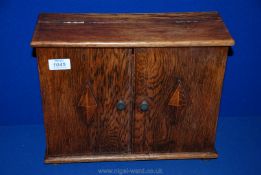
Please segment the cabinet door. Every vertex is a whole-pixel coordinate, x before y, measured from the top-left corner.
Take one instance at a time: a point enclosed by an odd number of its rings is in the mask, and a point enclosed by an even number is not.
[[[46,156],[51,156],[112,153],[117,152],[129,152],[130,145],[129,144],[130,136],[131,98],[132,94],[131,83],[131,65],[132,53],[130,49],[77,48],[38,48],[37,52],[41,85],[41,92],[43,100],[43,106],[47,143]],[[69,58],[71,63],[71,69],[67,70],[49,70],[48,65],[48,59]],[[120,100],[126,104],[125,109],[117,110],[117,104]],[[119,106],[124,108],[124,103]]]
[[[194,47],[190,48],[141,48],[135,49],[135,92],[136,97],[134,122],[133,123],[133,152],[138,153],[163,152],[195,152],[214,151],[215,134],[217,121],[222,84],[226,62],[227,48],[223,47]]]

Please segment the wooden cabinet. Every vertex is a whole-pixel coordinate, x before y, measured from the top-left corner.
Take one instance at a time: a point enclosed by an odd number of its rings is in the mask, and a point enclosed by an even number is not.
[[[45,162],[52,163],[92,161],[162,159],[207,158],[216,158],[217,154],[214,147],[220,99],[228,49],[234,42],[218,14],[214,12],[203,12],[199,13],[136,14],[40,14],[31,45],[36,48],[41,88],[46,136],[46,155]]]

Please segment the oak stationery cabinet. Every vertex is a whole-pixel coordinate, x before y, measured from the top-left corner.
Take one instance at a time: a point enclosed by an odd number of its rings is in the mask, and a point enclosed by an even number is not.
[[[36,50],[40,79],[46,137],[46,155],[45,162],[52,163],[91,161],[158,159],[215,158],[217,154],[214,147],[222,85],[227,57],[228,49],[234,42],[217,12],[202,12],[196,13],[130,14],[40,14],[31,44]]]

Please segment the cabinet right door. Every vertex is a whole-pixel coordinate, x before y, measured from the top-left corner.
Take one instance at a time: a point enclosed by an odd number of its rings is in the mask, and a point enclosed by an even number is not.
[[[217,121],[223,80],[227,56],[227,47],[182,47],[180,48],[139,48],[135,49],[135,105],[133,125],[132,149],[134,153],[153,153],[176,152],[214,152],[214,147]]]

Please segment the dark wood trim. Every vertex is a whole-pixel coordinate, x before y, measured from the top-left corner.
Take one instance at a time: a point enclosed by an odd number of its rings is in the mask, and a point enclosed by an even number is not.
[[[47,157],[45,159],[45,163],[61,163],[82,162],[88,162],[109,161],[124,161],[145,160],[158,160],[179,159],[211,159],[219,157],[217,153],[218,152],[215,151],[211,152],[191,152],[171,153],[163,153],[143,154],[124,154],[104,155],[91,155],[71,156]]]

